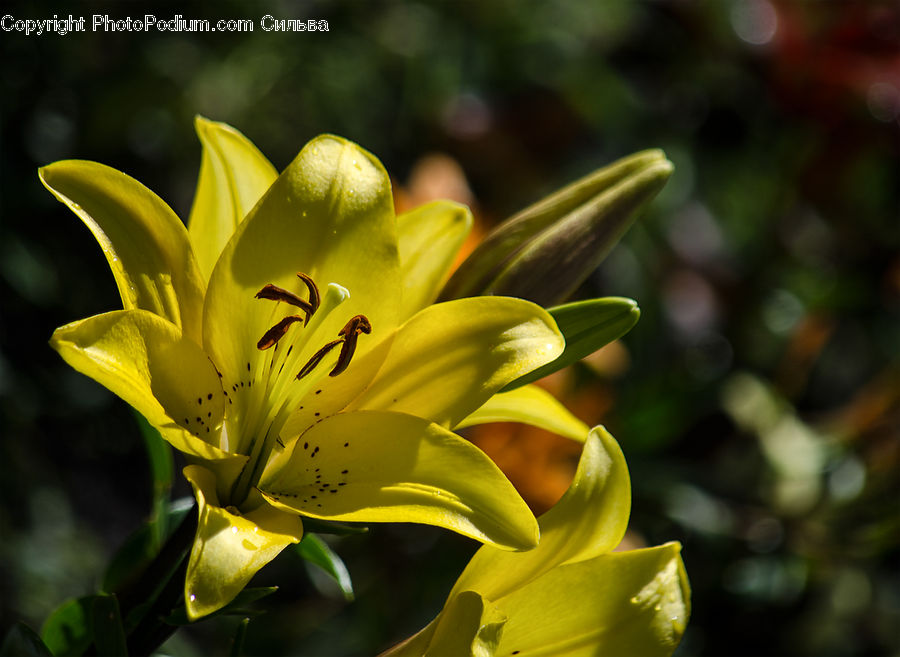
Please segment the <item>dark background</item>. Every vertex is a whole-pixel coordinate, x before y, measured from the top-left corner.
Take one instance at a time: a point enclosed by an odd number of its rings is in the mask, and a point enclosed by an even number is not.
[[[605,423],[622,443],[634,481],[631,545],[680,540],[693,588],[693,616],[679,655],[868,655],[900,652],[900,376],[898,368],[900,277],[900,13],[895,2],[780,2],[775,0],[534,2],[231,2],[212,3],[3,3],[1,11],[22,19],[102,13],[115,17],[251,18],[257,28],[250,34],[0,34],[0,528],[0,630],[23,618],[35,627],[64,599],[94,591],[108,557],[150,511],[149,471],[135,420],[123,403],[65,366],[46,341],[58,325],[121,306],[112,278],[89,231],[38,183],[36,167],[63,158],[94,159],[128,172],[162,196],[184,218],[189,211],[201,154],[191,123],[196,113],[232,124],[252,139],[280,170],[313,135],[330,131],[353,139],[380,157],[394,178],[400,205],[412,205],[436,191],[470,201],[482,229],[576,177],[640,148],[664,147],[677,169],[665,190],[579,294],[637,298],[643,318],[623,342],[568,373],[555,389],[585,421]],[[354,579],[358,599],[350,604],[289,550],[255,580],[282,586],[248,630],[248,652],[326,655],[371,654],[422,626],[435,614],[475,544],[429,527],[374,527],[369,535],[335,541]],[[474,436],[506,469],[538,511],[553,500],[577,450],[546,436],[522,433],[522,447],[545,455],[554,472],[523,468],[493,443],[507,426]],[[186,655],[225,652],[235,621],[226,618],[177,634],[170,651]],[[328,33],[266,33],[258,27],[261,16],[328,20]]]

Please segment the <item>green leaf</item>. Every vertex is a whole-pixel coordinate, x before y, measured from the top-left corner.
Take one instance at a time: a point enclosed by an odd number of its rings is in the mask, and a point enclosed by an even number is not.
[[[226,615],[235,616],[254,616],[264,613],[260,610],[249,608],[248,605],[277,591],[279,587],[257,587],[243,589],[232,601],[220,609],[203,617],[203,619]],[[193,623],[188,618],[185,607],[181,606],[164,619],[165,624],[181,626]]]
[[[110,595],[94,596],[92,607],[92,625],[97,655],[123,656],[127,654],[126,640],[118,603],[115,597]]]
[[[243,652],[243,646],[246,633],[250,620],[250,618],[244,618],[239,623],[234,636],[230,653],[230,657],[239,657]]]
[[[351,579],[348,570],[341,559],[320,537],[312,533],[306,533],[296,549],[302,558],[308,562],[317,566],[330,576],[338,585],[347,601],[352,601],[354,597]]]
[[[152,480],[152,510],[150,525],[155,548],[159,549],[168,531],[166,510],[169,501],[174,475],[174,469],[171,448],[161,436],[159,432],[141,415],[135,411],[134,415],[138,423],[150,464]]]
[[[303,523],[304,529],[308,532],[312,532],[320,534],[327,534],[339,536],[363,534],[369,531],[369,527],[364,525],[350,524],[323,520],[310,517],[303,517]]]
[[[566,304],[548,309],[565,338],[565,350],[557,359],[513,381],[503,388],[501,392],[509,391],[542,378],[571,364],[587,356],[628,332],[637,322],[640,316],[640,311],[635,300],[619,297],[605,297]]]
[[[53,655],[80,655],[93,642],[93,629],[91,623],[91,611],[94,600],[97,596],[92,595],[68,601],[55,610],[45,622],[41,631],[41,638]]]
[[[37,634],[25,623],[19,622],[14,625],[5,636],[0,647],[0,657],[52,657],[52,653]]]
[[[193,507],[193,499],[185,499],[166,506],[162,522],[149,521],[128,537],[122,546],[111,559],[103,578],[101,589],[107,593],[117,592],[135,580],[156,555],[162,542],[172,528],[176,527]],[[166,533],[161,540],[156,538],[154,525],[162,525],[166,527]]]

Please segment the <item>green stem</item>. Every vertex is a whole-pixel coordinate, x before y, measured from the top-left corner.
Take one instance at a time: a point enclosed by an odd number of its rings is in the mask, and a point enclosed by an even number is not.
[[[170,536],[136,582],[119,591],[114,592],[118,597],[123,619],[127,618],[129,613],[137,607],[154,599],[163,586],[171,579],[175,571],[188,554],[199,522],[195,504],[187,512],[176,529]]]
[[[198,517],[195,505],[188,512],[135,583],[114,593],[118,599],[123,622],[130,626],[129,619],[136,624],[127,633],[128,655],[149,655],[178,628],[163,621],[179,604],[183,604],[184,583],[190,550],[198,526]],[[97,655],[96,644],[91,644],[83,655]],[[131,615],[138,615],[138,620],[132,619]]]
[[[165,622],[165,618],[178,606],[184,603],[184,580],[187,569],[187,559],[183,559],[162,591],[136,628],[131,632],[127,639],[128,654],[132,657],[142,657],[150,655],[178,629],[177,625],[172,625]]]

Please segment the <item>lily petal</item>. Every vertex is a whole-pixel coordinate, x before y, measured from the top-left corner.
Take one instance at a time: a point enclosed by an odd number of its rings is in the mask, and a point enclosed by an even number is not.
[[[589,657],[600,654],[646,657],[668,657],[678,645],[690,613],[690,592],[680,555],[680,544],[671,543],[653,548],[606,554],[591,560],[560,566],[496,603],[508,617],[496,655],[514,654],[561,657]]]
[[[57,162],[40,169],[39,176],[46,188],[80,217],[97,239],[111,268],[125,309],[144,309],[163,317],[184,330],[185,334],[200,343],[201,313],[204,291],[204,283],[191,249],[187,231],[181,221],[161,199],[136,180],[112,168],[94,162],[70,160]]]
[[[445,200],[439,200],[416,208],[397,217],[397,225],[402,278],[404,286],[400,317],[402,322],[420,309],[432,303],[446,278],[458,252],[469,233],[473,223],[471,211],[464,205]]]
[[[379,411],[360,411],[339,414],[325,419],[311,428],[294,443],[293,449],[265,472],[258,487],[266,498],[277,506],[321,519],[374,522],[413,522],[439,526],[505,549],[528,549],[536,545],[538,538],[537,524],[527,506],[509,482],[484,453],[467,441],[435,424],[411,415]]]
[[[495,654],[500,643],[507,617],[498,607],[475,592],[468,591],[456,596],[447,606],[440,618],[428,650],[424,653],[425,657],[456,656],[480,657]]]
[[[589,431],[588,426],[576,417],[552,395],[543,389],[533,385],[526,385],[507,392],[495,394],[483,405],[458,424],[455,429],[493,422],[520,422],[538,427],[580,442],[584,441]]]
[[[182,452],[203,459],[230,459],[236,457],[219,449],[220,428],[224,412],[225,398],[215,368],[197,344],[186,337],[174,324],[146,310],[123,310],[98,315],[58,328],[49,342],[70,366],[98,382],[130,404],[161,432],[164,438]]]
[[[334,340],[345,323],[355,315],[367,315],[374,334],[360,338],[354,360],[378,343],[376,336],[389,334],[396,325],[399,300],[399,272],[395,226],[389,177],[376,158],[352,143],[334,136],[322,136],[308,143],[241,224],[223,252],[211,276],[204,311],[204,346],[222,371],[228,387],[243,380],[260,381],[269,374],[263,370],[267,353],[257,350],[257,341],[283,317],[296,311],[292,306],[255,298],[255,294],[268,283],[306,295],[305,289],[296,272],[305,272],[322,288],[332,282],[349,289],[350,297],[322,321],[318,330],[323,340],[292,354],[300,366],[328,340]],[[304,335],[303,326],[292,327],[285,340],[291,341]]]
[[[185,584],[185,600],[189,618],[193,620],[209,614],[223,607],[239,593],[257,571],[272,560],[289,544],[299,542],[302,536],[302,523],[297,515],[280,511],[266,504],[247,514],[238,515],[218,506],[215,475],[201,466],[186,466],[184,474],[191,484],[199,505],[199,524],[189,560]]]
[[[438,617],[422,631],[379,655],[379,657],[490,657],[496,653],[507,617],[497,606],[474,591],[465,591],[449,601]]]
[[[240,223],[278,176],[277,171],[259,150],[242,134],[227,124],[216,122],[197,116],[195,120],[195,128],[203,149],[198,185],[188,223],[188,230],[200,270],[207,281],[221,252]]]
[[[564,341],[549,313],[534,304],[518,299],[499,297],[476,297],[456,300],[428,307],[416,314],[399,329],[384,364],[367,389],[349,408],[393,410],[427,418],[445,427],[454,426],[485,403],[498,390],[515,378],[558,357],[564,347]]]
[[[623,454],[612,436],[601,426],[591,431],[585,443],[581,459],[572,485],[556,505],[540,517],[541,541],[537,548],[528,552],[516,553],[501,552],[486,546],[479,549],[457,581],[451,594],[473,589],[494,601],[561,565],[587,560],[610,551],[620,542],[626,530],[630,511],[630,481]]]

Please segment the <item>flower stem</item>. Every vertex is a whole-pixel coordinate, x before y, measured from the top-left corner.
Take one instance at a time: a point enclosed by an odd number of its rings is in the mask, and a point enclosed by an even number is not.
[[[198,523],[198,517],[194,504],[135,583],[114,592],[119,602],[121,616],[126,629],[128,653],[133,656],[149,655],[176,630],[177,626],[168,624],[164,621],[179,604],[183,604],[184,582],[190,550]],[[97,653],[96,644],[91,644],[83,655],[93,655]]]
[[[195,503],[187,512],[179,524],[165,542],[157,554],[144,570],[139,579],[131,585],[114,592],[118,597],[123,619],[128,618],[128,613],[137,607],[154,599],[165,584],[171,579],[174,572],[185,558],[190,547],[197,528],[198,521]]]

